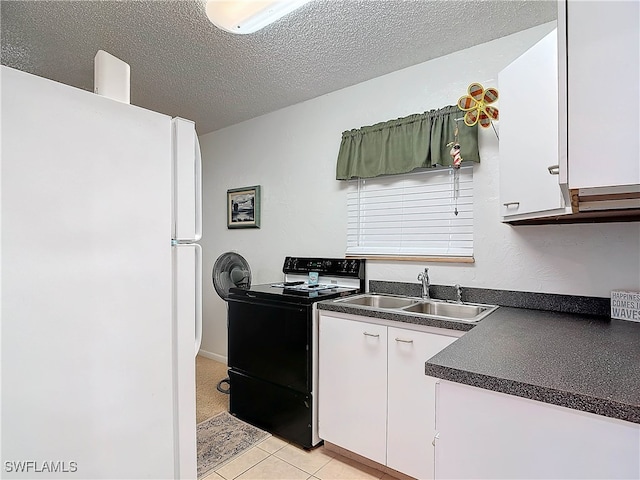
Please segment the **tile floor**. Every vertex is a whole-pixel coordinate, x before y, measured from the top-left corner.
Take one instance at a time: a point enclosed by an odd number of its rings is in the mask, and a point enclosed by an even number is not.
[[[272,436],[206,476],[202,480],[353,480],[396,480],[394,477],[327,450],[323,446],[307,451],[291,444],[279,438]]]

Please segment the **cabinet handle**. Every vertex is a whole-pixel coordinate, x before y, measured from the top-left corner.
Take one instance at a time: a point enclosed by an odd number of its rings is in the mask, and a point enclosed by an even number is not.
[[[366,336],[375,337],[377,338],[381,335],[377,334],[372,334],[365,331],[364,334]]]
[[[432,444],[435,448],[436,444],[436,440],[439,439],[439,432],[437,432],[434,437],[432,441]]]
[[[439,394],[440,380],[436,380],[435,385],[435,389],[434,410],[434,426],[437,431],[438,428],[438,415],[439,409],[438,405],[439,399]]]
[[[553,175],[559,175],[559,165],[554,165],[547,167],[550,174]]]
[[[516,207],[516,208],[520,206],[520,202],[509,202],[501,204],[508,208],[512,206]]]
[[[403,339],[399,338],[394,339],[398,342],[409,343],[413,343],[413,340],[412,339],[408,340]]]

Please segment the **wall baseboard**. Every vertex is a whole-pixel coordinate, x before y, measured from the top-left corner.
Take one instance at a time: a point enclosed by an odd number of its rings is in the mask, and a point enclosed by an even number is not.
[[[198,355],[205,357],[224,364],[227,365],[227,357],[200,349],[198,353]]]
[[[399,480],[416,480],[415,478],[398,471],[348,450],[344,448],[326,441],[324,441],[324,448],[329,451],[336,453],[342,456],[356,461],[364,465],[375,469]]]

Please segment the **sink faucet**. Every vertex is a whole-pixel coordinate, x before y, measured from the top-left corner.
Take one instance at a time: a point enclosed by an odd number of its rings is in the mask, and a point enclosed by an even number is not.
[[[456,303],[462,303],[462,287],[458,284],[455,285],[456,293]]]
[[[425,268],[423,273],[418,274],[417,278],[420,282],[421,280],[422,288],[422,298],[425,299],[430,299],[429,286],[430,288],[430,282],[428,274],[428,268]]]

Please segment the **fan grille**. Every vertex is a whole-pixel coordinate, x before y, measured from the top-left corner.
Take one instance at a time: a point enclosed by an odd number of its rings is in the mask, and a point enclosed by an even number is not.
[[[241,255],[234,252],[226,252],[219,256],[214,265],[212,273],[212,278],[214,287],[219,296],[225,300],[228,298],[230,288],[235,287],[248,289],[251,285],[251,271],[248,263]]]

